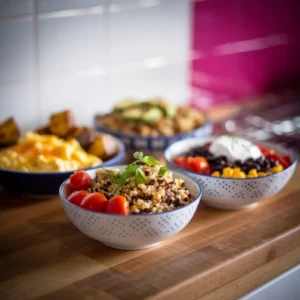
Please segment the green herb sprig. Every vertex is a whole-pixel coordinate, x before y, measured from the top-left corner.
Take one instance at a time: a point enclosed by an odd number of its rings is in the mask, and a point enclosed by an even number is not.
[[[112,192],[112,194],[114,194],[118,193],[121,187],[125,185],[128,180],[133,177],[135,177],[135,183],[136,185],[145,183],[147,179],[147,177],[142,169],[138,164],[139,163],[143,163],[149,165],[156,166],[160,166],[160,168],[158,174],[159,177],[164,176],[164,174],[168,172],[169,170],[165,167],[162,166],[160,162],[153,157],[151,156],[144,156],[143,152],[135,152],[133,156],[136,160],[132,163],[127,166],[124,170],[120,170],[116,176],[112,178],[112,182],[116,184],[116,186]]]

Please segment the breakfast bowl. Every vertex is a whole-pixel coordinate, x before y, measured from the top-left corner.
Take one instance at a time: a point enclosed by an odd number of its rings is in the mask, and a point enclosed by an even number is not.
[[[187,153],[193,149],[207,145],[215,141],[219,137],[213,136],[208,138],[196,138],[188,139],[175,143],[166,149],[164,155],[167,166],[171,169],[180,172],[189,176],[201,185],[203,189],[203,202],[209,206],[221,209],[243,209],[255,206],[260,201],[273,196],[281,191],[291,178],[295,170],[297,162],[297,157],[294,151],[286,149],[278,145],[264,142],[255,141],[254,144],[263,149],[271,149],[280,155],[288,158],[290,162],[288,166],[282,170],[273,173],[269,172],[264,173],[259,177],[261,173],[257,173],[258,175],[252,176],[253,169],[247,177],[241,170],[242,176],[234,176],[235,178],[228,178],[217,171],[215,176],[200,173],[187,169],[174,163],[174,159]],[[239,177],[245,177],[247,178],[238,178]]]
[[[19,192],[36,195],[50,195],[57,194],[58,189],[62,182],[68,178],[75,171],[48,171],[46,172],[42,170],[40,171],[29,171],[13,170],[1,168],[0,171],[0,186],[9,190]],[[112,166],[121,162],[125,155],[125,146],[122,141],[112,136],[110,137],[117,146],[118,150],[116,154],[115,154],[107,160],[102,162],[103,163],[87,168],[82,169],[89,170],[98,168],[101,166]]]
[[[202,194],[202,190],[200,185],[188,176],[177,172],[172,172],[175,177],[184,180],[185,186],[190,192],[192,197],[192,201],[184,206],[164,212],[154,213],[128,214],[117,214],[102,212],[92,211],[76,205],[67,200],[68,194],[68,187],[70,180],[66,180],[61,186],[59,190],[60,198],[66,214],[70,220],[81,232],[90,237],[99,241],[108,246],[119,249],[128,250],[135,250],[149,248],[159,244],[160,242],[169,238],[183,229],[191,220],[198,206]],[[96,176],[96,170],[90,170],[86,172],[94,179]],[[125,166],[117,166],[104,169],[110,170],[117,168],[124,171]]]
[[[196,137],[205,137],[210,135],[213,128],[212,123],[208,118],[205,113],[192,107],[176,106],[171,105],[161,99],[152,99],[142,102],[131,100],[124,101],[117,104],[112,112],[102,115],[95,115],[94,124],[97,131],[107,133],[115,136],[122,140],[126,146],[128,150],[141,150],[151,152],[161,152],[174,142],[187,138]]]

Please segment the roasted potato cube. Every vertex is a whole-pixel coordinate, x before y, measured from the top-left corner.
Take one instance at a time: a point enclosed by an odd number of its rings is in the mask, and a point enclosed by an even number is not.
[[[87,149],[91,144],[95,137],[95,132],[94,130],[87,127],[73,127],[69,132],[67,136],[68,139],[73,138],[77,140],[81,146],[82,148]]]
[[[36,131],[36,133],[40,134],[41,135],[46,135],[51,134],[50,129],[50,127],[49,126],[45,126],[45,127],[38,128]]]
[[[18,126],[13,118],[9,118],[1,124],[0,125],[0,145],[5,146],[7,146],[13,144],[17,142],[20,136],[20,132]]]
[[[118,146],[115,140],[111,137],[107,135],[97,135],[92,143],[88,149],[88,153],[95,155],[101,158],[102,159],[107,159],[113,156],[119,151]]]
[[[74,117],[72,112],[68,110],[55,114],[53,114],[50,119],[50,129],[51,133],[60,137],[66,137],[66,136],[70,130],[74,127]]]

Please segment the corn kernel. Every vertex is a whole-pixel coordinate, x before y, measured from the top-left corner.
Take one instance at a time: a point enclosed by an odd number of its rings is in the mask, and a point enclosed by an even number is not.
[[[227,167],[223,169],[223,173],[222,176],[225,177],[232,177],[233,173],[233,169],[229,167]]]
[[[240,173],[241,171],[241,169],[237,167],[235,168],[233,168],[233,172],[236,173]]]
[[[279,164],[280,165],[275,166],[272,168],[272,172],[276,173],[282,171],[283,170],[283,166]]]
[[[239,175],[240,177],[238,178],[246,178],[246,173],[242,171],[241,171]]]
[[[221,175],[219,171],[215,171],[210,175],[217,177],[219,177]]]
[[[260,177],[266,176],[266,173],[262,172],[258,172],[257,174],[259,178]]]
[[[248,175],[252,175],[253,177],[257,177],[257,170],[255,169],[251,169],[248,173]]]
[[[248,178],[256,178],[252,175],[249,175],[249,174],[245,177]]]
[[[267,175],[271,175],[273,173],[271,171],[267,171],[266,174]]]

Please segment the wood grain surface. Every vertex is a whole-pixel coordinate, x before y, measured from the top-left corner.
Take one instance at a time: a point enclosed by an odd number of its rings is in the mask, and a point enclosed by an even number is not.
[[[33,197],[16,195],[1,190],[0,201],[0,253],[0,299],[6,300],[13,299],[63,299],[67,300],[86,299],[211,299],[234,299],[246,293],[300,262],[300,168],[298,167],[288,186],[276,197],[262,201],[254,208],[242,211],[224,211],[210,208],[201,204],[190,224],[181,232],[155,248],[138,251],[123,251],[109,248],[100,243],[85,236],[72,225],[65,214],[59,199],[55,197],[37,199]]]

